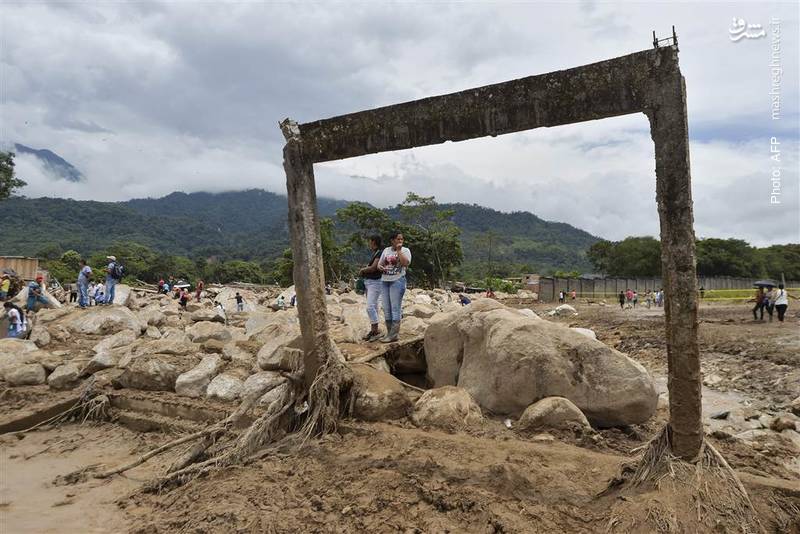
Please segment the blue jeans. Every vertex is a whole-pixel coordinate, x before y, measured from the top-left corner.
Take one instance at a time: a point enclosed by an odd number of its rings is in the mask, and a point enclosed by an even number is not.
[[[50,304],[42,295],[35,295],[29,294],[26,304],[26,309],[30,311],[35,311],[36,302],[40,302],[46,306]]]
[[[391,282],[381,281],[381,289],[382,301],[384,313],[384,317],[386,321],[399,322],[402,317],[402,301],[406,288],[406,278],[404,276],[397,280]]]
[[[88,281],[83,281],[79,280],[78,283],[79,296],[78,303],[81,308],[89,306],[88,285]]]
[[[379,279],[366,279],[365,277],[364,282],[366,291],[367,307],[367,314],[372,325],[379,323],[378,304],[378,299],[380,298],[382,291],[382,281]]]
[[[113,304],[114,299],[115,295],[115,287],[117,283],[116,279],[109,277],[106,278],[105,299],[105,304]]]

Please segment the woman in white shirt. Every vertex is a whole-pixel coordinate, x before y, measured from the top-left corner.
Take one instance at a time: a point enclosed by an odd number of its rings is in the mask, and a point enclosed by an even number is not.
[[[777,311],[778,319],[781,324],[783,323],[786,310],[788,307],[788,295],[785,289],[783,284],[779,284],[778,289],[774,302],[774,306]]]
[[[380,341],[385,343],[397,341],[399,337],[399,332],[402,315],[402,301],[406,288],[406,270],[411,261],[411,253],[409,249],[403,246],[404,240],[403,234],[399,232],[393,232],[390,237],[391,246],[385,248],[382,253],[378,262],[378,270],[382,273],[381,280],[381,294],[387,333]]]

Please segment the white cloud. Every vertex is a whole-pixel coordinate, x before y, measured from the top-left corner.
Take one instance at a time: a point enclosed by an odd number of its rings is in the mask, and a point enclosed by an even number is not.
[[[741,3],[634,4],[630,3],[533,4],[523,3],[394,4],[198,3],[0,3],[0,141],[51,149],[78,167],[88,179],[84,185],[48,181],[34,162],[21,157],[17,171],[29,184],[24,194],[112,200],[166,194],[174,190],[213,191],[259,187],[283,193],[282,140],[276,123],[287,116],[305,121],[589,63],[651,47],[651,29],[665,37],[677,26],[682,70],[687,81],[697,235],[745,238],[759,244],[800,240],[798,188],[798,14],[791,4]],[[389,205],[399,202],[410,189],[442,200],[473,202],[503,210],[529,210],[546,219],[564,221],[606,238],[657,233],[653,148],[646,119],[640,115],[317,165],[318,192],[325,195]],[[734,16],[767,26],[772,15],[782,19],[783,120],[769,120],[769,40],[729,41],[728,29]],[[785,140],[782,206],[768,205],[768,138],[776,134]]]

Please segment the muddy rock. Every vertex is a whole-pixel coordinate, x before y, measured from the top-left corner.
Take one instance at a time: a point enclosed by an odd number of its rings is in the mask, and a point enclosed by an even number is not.
[[[365,299],[357,295],[358,294],[349,293],[348,294],[342,295],[339,300],[340,304],[347,305],[347,304],[352,305],[365,305]]]
[[[82,375],[88,375],[93,374],[104,369],[116,367],[119,361],[119,354],[109,351],[96,353],[86,365],[81,372]]]
[[[176,338],[165,339],[164,335],[162,338],[157,340],[150,340],[137,346],[135,349],[136,354],[160,354],[183,355],[192,354],[198,352],[198,347],[187,340]]]
[[[174,391],[176,381],[180,373],[179,368],[168,361],[166,357],[157,355],[153,356],[136,358],[127,366],[125,370],[114,382],[116,386],[127,388],[154,391]]]
[[[156,326],[148,326],[144,334],[145,337],[149,339],[159,339],[163,336],[159,330]]]
[[[547,397],[529,406],[523,413],[519,420],[518,425],[522,430],[540,430],[550,428],[567,428],[571,425],[578,425],[586,429],[591,429],[590,424],[580,409],[567,399],[562,397]]]
[[[58,366],[48,377],[47,380],[48,385],[53,389],[64,390],[76,388],[80,381],[80,371],[77,365],[70,363]]]
[[[81,310],[75,313],[75,317],[70,319],[66,326],[73,332],[79,334],[109,335],[125,330],[129,330],[141,332],[145,327],[140,320],[130,309],[120,306],[96,306],[85,310]]]
[[[414,304],[403,310],[403,317],[416,317],[422,319],[430,319],[437,313],[436,309],[429,305],[423,304]]]
[[[292,370],[287,368],[291,363],[294,353],[286,349],[300,349],[302,346],[302,338],[299,328],[292,326],[277,324],[268,325],[259,335],[266,337],[267,341],[263,344],[256,357],[258,367],[263,370]]]
[[[576,310],[573,306],[566,304],[561,304],[548,314],[554,316],[561,316],[574,315],[578,312]]]
[[[797,428],[796,422],[788,417],[782,417],[778,416],[772,420],[769,426],[770,429],[776,432],[781,432],[787,429],[792,430],[796,430]]]
[[[264,395],[266,391],[275,387],[285,381],[286,379],[277,372],[269,371],[262,371],[251,375],[244,381],[241,393],[241,398],[246,399],[251,397]]]
[[[161,340],[167,340],[177,342],[187,343],[191,343],[191,341],[186,333],[184,329],[173,327],[167,327],[162,330],[162,335]]]
[[[234,343],[228,343],[223,347],[222,354],[223,359],[230,361],[232,365],[247,368],[252,368],[255,359],[253,354]]]
[[[52,339],[59,342],[65,342],[71,338],[71,335],[67,329],[62,325],[52,325],[47,329]]]
[[[46,328],[42,325],[33,328],[31,333],[29,337],[29,340],[35,343],[38,347],[42,348],[47,346],[51,342],[51,338],[50,334]]]
[[[222,341],[229,341],[233,337],[229,329],[222,324],[216,322],[206,321],[202,321],[194,324],[186,329],[186,333],[191,341],[195,343],[202,343],[211,339]]]
[[[29,340],[25,340],[13,338],[0,339],[0,364],[4,358],[12,357],[29,352],[33,352],[39,349],[36,344]]]
[[[178,376],[175,383],[175,392],[180,395],[195,398],[203,397],[206,393],[206,389],[212,378],[218,374],[224,365],[224,362],[220,356],[216,355],[208,355],[203,358],[199,364],[190,370]]]
[[[136,306],[135,296],[130,286],[123,284],[117,284],[115,287],[115,292],[113,304],[131,308],[135,308]]]
[[[355,374],[357,392],[353,408],[353,415],[358,419],[373,421],[398,419],[406,416],[410,413],[412,406],[411,402],[402,384],[391,374],[378,370],[368,365],[353,365],[352,368]]]
[[[593,330],[585,328],[575,327],[571,327],[570,329],[581,334],[586,336],[591,339],[597,339],[596,334]]]
[[[57,367],[63,363],[65,353],[60,351],[58,352],[50,352],[42,350],[36,350],[38,351],[29,352],[24,355],[25,361],[27,363],[37,363],[42,365],[47,372],[51,372]]]
[[[129,345],[138,339],[138,331],[128,330],[124,330],[105,338],[96,344],[92,349],[95,353],[105,352],[118,347]]]
[[[206,341],[201,344],[201,349],[203,352],[221,354],[223,351],[225,344],[224,342],[214,339]]]
[[[190,317],[191,321],[196,322],[207,321],[212,322],[216,322],[220,323],[225,324],[226,320],[225,316],[221,313],[220,313],[215,309],[199,309],[191,314]]]
[[[419,317],[411,316],[406,317],[404,316],[401,322],[400,330],[402,337],[416,337],[424,335],[425,332],[428,326],[427,322]]]
[[[534,311],[529,308],[523,308],[518,310],[519,312],[525,316],[536,319],[540,319],[540,318]]]
[[[267,408],[274,403],[282,401],[290,386],[287,382],[283,382],[276,386],[276,387],[265,393],[259,399],[256,405],[260,407]]]
[[[76,309],[72,307],[62,307],[58,308],[53,308],[43,309],[36,313],[36,322],[40,325],[47,323],[49,323],[66,316],[76,311]]]
[[[158,327],[164,324],[166,320],[166,316],[159,308],[155,308],[149,307],[139,312],[138,315],[141,321],[150,326]]]
[[[799,396],[793,400],[790,404],[790,411],[794,414],[798,416],[800,416],[800,396]]]
[[[44,367],[38,363],[18,364],[11,368],[4,373],[4,377],[10,386],[36,385],[45,383],[46,377],[46,372]]]
[[[444,386],[426,391],[415,403],[412,418],[413,422],[418,426],[428,426],[441,428],[449,430],[457,430],[480,424],[483,420],[481,409],[469,393],[462,388],[451,386]]]
[[[243,389],[243,382],[238,378],[227,373],[223,373],[216,376],[208,385],[206,392],[206,398],[220,400],[229,402],[238,399]]]
[[[483,409],[498,414],[518,416],[533,402],[544,397],[559,396],[567,398],[582,410],[590,422],[598,426],[614,426],[641,423],[650,418],[655,411],[658,397],[651,377],[641,365],[616,350],[556,323],[532,319],[490,299],[481,299],[457,312],[435,317],[426,331],[424,343],[429,379],[435,387],[457,385],[466,389]]]

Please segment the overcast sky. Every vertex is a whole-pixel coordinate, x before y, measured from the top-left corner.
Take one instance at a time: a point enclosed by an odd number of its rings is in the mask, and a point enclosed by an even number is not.
[[[85,173],[85,184],[52,180],[32,156],[18,155],[18,176],[28,182],[23,195],[109,200],[162,196],[174,191],[222,191],[257,187],[285,194],[279,121],[287,116],[302,122],[577,66],[650,48],[653,30],[665,38],[675,24],[679,39],[681,68],[687,84],[696,234],[701,237],[738,237],[759,245],[800,241],[798,72],[800,52],[797,2],[643,4],[616,2],[535,3],[479,2],[328,3],[260,2],[0,2],[0,144],[18,143],[54,151]],[[363,200],[379,206],[395,205],[410,191],[448,201],[476,203],[504,211],[527,210],[549,220],[564,221],[607,239],[659,234],[655,199],[654,152],[646,117],[642,114],[316,165],[318,195]],[[772,17],[780,20],[781,119],[770,117]],[[780,205],[771,204],[770,137],[780,141]],[[733,18],[764,27],[766,37],[732,39]]]

